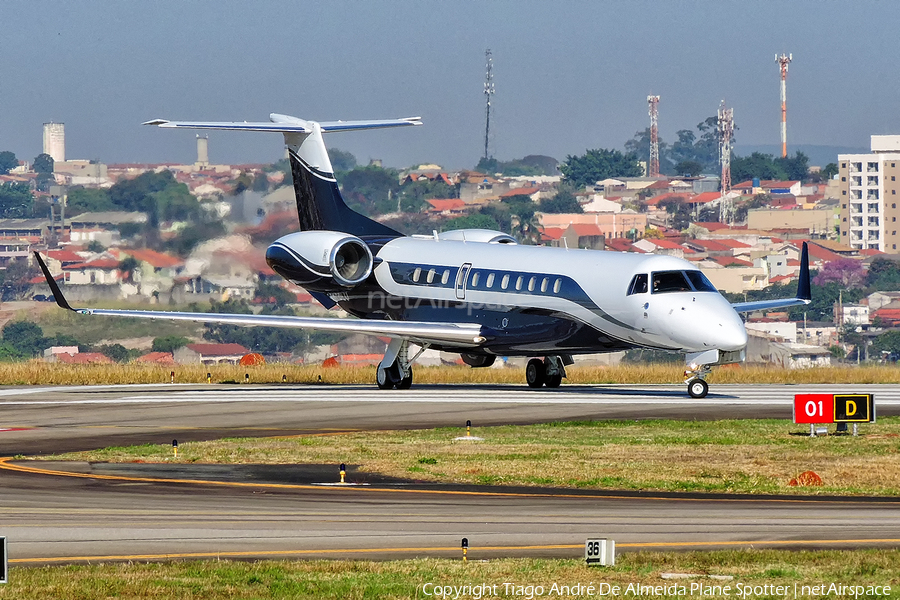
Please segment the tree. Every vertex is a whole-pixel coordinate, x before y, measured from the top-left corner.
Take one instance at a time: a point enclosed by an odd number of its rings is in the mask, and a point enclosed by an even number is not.
[[[103,345],[98,348],[98,351],[102,354],[118,363],[124,363],[130,361],[133,352],[116,342],[115,344]]]
[[[237,196],[246,191],[250,189],[253,183],[249,175],[245,172],[241,172],[235,181],[235,186],[232,191],[232,195]]]
[[[32,166],[34,172],[45,175],[54,173],[54,160],[49,154],[41,153],[34,160]]]
[[[351,207],[367,215],[375,215],[395,212],[397,202],[395,197],[399,190],[398,172],[371,165],[364,167],[357,167],[344,174],[341,181],[345,199]]]
[[[793,157],[779,157],[774,160],[775,164],[785,173],[785,179],[792,180],[806,180],[809,175],[808,157],[804,153],[797,151]]]
[[[156,352],[168,352],[172,353],[176,350],[190,343],[189,339],[185,337],[173,335],[155,337],[152,343],[151,351]]]
[[[683,160],[675,165],[674,169],[676,175],[679,175],[691,177],[696,177],[702,172],[703,166],[701,163],[695,160]]]
[[[900,354],[900,331],[896,330],[892,330],[879,334],[874,340],[873,347],[877,352],[886,353],[892,356],[895,361]]]
[[[110,197],[109,191],[104,189],[77,187],[73,187],[69,189],[67,196],[67,211],[71,214],[78,214],[81,212],[96,212],[116,210],[116,206],[113,202]]]
[[[448,184],[442,180],[437,179],[433,181],[423,177],[416,181],[403,184],[400,188],[398,194],[398,200],[399,212],[419,212],[425,207],[427,199],[444,198],[458,198],[458,191],[456,187]]]
[[[859,261],[847,258],[842,258],[833,261],[827,262],[814,279],[814,283],[821,286],[833,282],[838,283],[843,289],[863,287],[866,280],[865,270]]]
[[[97,253],[104,252],[105,248],[102,243],[96,240],[92,240],[87,244],[86,249],[91,252]]]
[[[649,127],[641,131],[636,132],[634,137],[626,142],[624,145],[626,152],[632,153],[640,159],[649,161],[651,142],[650,128]],[[660,138],[658,138],[658,145],[660,173],[667,174],[674,174],[675,170],[670,157],[670,152],[667,144]]]
[[[495,219],[487,215],[479,213],[459,217],[445,221],[442,231],[450,231],[460,229],[482,229],[499,230],[500,226]]]
[[[751,180],[756,177],[762,180],[782,180],[786,179],[786,174],[780,165],[776,164],[772,155],[755,152],[747,157],[733,156],[731,162],[731,170],[733,182],[741,182]]]
[[[900,290],[900,266],[896,261],[880,257],[874,258],[869,267],[866,280],[866,285],[875,290],[886,291],[893,291]]]
[[[494,158],[481,158],[475,167],[476,171],[491,174],[499,173],[505,176],[526,176],[555,175],[559,174],[558,161],[552,157],[541,155],[528,155],[521,159],[516,159],[509,161],[500,161]]]
[[[557,193],[551,198],[542,199],[539,203],[539,211],[546,213],[554,213],[558,214],[573,213],[582,213],[583,209],[575,196],[569,188],[565,186],[561,186]]]
[[[335,148],[327,148],[328,155],[335,173],[349,171],[357,167],[357,158],[351,153]]]
[[[291,303],[296,302],[296,296],[288,290],[277,284],[260,281],[255,291],[254,298],[264,303],[270,303],[279,308]]]
[[[836,163],[828,163],[820,172],[821,177],[825,180],[829,180],[838,174],[839,170]]]
[[[2,300],[7,301],[22,300],[25,294],[31,287],[31,280],[39,274],[40,272],[36,266],[30,267],[24,259],[14,260],[7,264],[6,269],[0,272],[0,286],[2,286]]]
[[[130,283],[134,283],[134,274],[141,264],[133,256],[128,256],[120,262],[118,266],[119,271],[121,272],[125,281]]]
[[[10,151],[0,151],[0,174],[7,174],[14,168],[18,167],[19,162],[14,153]]]
[[[267,175],[263,172],[259,172],[254,177],[251,185],[251,189],[255,192],[266,193],[269,189],[269,183]]]
[[[2,330],[3,340],[9,344],[18,352],[27,357],[35,356],[41,353],[45,346],[45,340],[41,327],[34,323],[29,321],[14,321],[5,325]]]
[[[637,155],[633,153],[624,154],[617,150],[593,149],[580,156],[568,155],[560,169],[568,183],[578,189],[593,185],[598,181],[609,178],[620,177],[640,177],[643,173]]]
[[[32,216],[34,201],[34,197],[27,184],[9,182],[0,185],[0,217],[5,218],[27,218]]]

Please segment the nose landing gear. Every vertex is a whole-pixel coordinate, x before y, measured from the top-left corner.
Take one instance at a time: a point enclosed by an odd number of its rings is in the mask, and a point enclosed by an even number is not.
[[[691,397],[697,399],[703,398],[708,394],[709,386],[705,379],[711,372],[710,365],[701,365],[695,368],[692,364],[693,368],[685,371],[685,382],[688,386],[688,392]]]
[[[563,378],[566,377],[563,361],[560,356],[548,356],[543,359],[535,358],[528,361],[526,368],[526,381],[529,387],[534,388],[539,388],[546,385],[549,388],[556,388],[560,386]]]

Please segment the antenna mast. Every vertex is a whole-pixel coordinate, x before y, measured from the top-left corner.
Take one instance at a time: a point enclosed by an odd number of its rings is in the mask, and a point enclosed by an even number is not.
[[[486,100],[486,122],[484,144],[484,159],[489,159],[489,139],[490,127],[491,105],[491,97],[495,94],[492,71],[492,53],[490,49],[485,50],[486,66],[486,74],[484,86],[484,93]]]
[[[781,79],[780,92],[782,118],[781,125],[782,157],[787,157],[786,134],[786,80],[789,64],[792,60],[792,54],[785,55],[781,54],[780,56],[776,54],[775,59],[780,66]]]
[[[646,98],[649,105],[650,127],[650,159],[648,173],[649,177],[659,177],[659,155],[658,132],[658,105],[660,97],[651,95]]]
[[[730,159],[732,151],[732,140],[734,128],[733,119],[733,108],[726,108],[725,100],[721,101],[718,112],[717,127],[719,139],[719,156],[721,167],[721,174],[720,185],[722,195],[720,205],[720,220],[724,223],[732,224],[734,217],[733,201],[729,194],[732,184],[730,166]]]

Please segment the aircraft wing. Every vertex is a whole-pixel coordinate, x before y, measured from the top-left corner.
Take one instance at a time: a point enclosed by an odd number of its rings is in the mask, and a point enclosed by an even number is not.
[[[215,130],[249,131],[291,133],[311,133],[314,126],[313,122],[286,115],[272,113],[270,117],[270,122],[214,122],[192,121],[174,121],[162,119],[156,119],[145,122],[144,125],[155,125],[165,128],[181,128]],[[422,125],[421,117],[410,117],[398,119],[358,121],[335,121],[318,123],[323,133],[334,132]]]
[[[443,323],[379,320],[326,318],[268,315],[210,313],[82,308],[73,308],[68,303],[38,252],[33,253],[60,307],[83,314],[94,315],[230,324],[246,326],[262,326],[304,328],[325,331],[356,333],[402,339],[422,344],[449,344],[460,347],[473,348],[481,345],[487,340],[488,331],[478,323]]]
[[[802,246],[801,257],[801,266],[798,281],[798,286],[796,298],[784,299],[778,299],[733,303],[732,306],[736,312],[751,312],[759,310],[767,310],[795,306],[806,305],[811,302],[811,290],[809,268],[808,249],[805,241]]]

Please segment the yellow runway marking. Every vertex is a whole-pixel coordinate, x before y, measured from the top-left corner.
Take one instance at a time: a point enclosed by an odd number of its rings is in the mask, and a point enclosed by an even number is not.
[[[430,490],[357,486],[350,485],[345,487],[302,484],[256,483],[174,478],[159,478],[70,472],[9,464],[15,457],[0,457],[0,469],[24,473],[78,478],[151,483],[168,483],[261,489],[311,490],[320,491],[338,489],[357,492],[375,492],[401,494],[449,495],[466,496],[541,498],[602,499],[637,500],[654,500],[733,503],[738,502],[791,503],[801,504],[827,502],[831,504],[855,504],[859,502],[851,499],[839,500],[767,498],[696,498],[649,496],[628,496],[555,493],[494,492],[454,490]],[[889,500],[888,503],[898,503],[900,500]]]
[[[244,558],[266,556],[296,556],[330,554],[412,553],[425,552],[459,552],[459,546],[445,547],[356,548],[256,551],[206,552],[155,554],[79,556],[9,559],[9,563],[23,564],[32,563],[87,561],[119,561],[216,558]],[[900,539],[856,539],[852,540],[758,540],[734,541],[678,542],[616,543],[617,548],[652,548],[738,546],[807,545],[864,544],[900,544]],[[567,550],[584,549],[584,544],[560,544],[552,545],[490,546],[469,548],[471,552],[551,550]]]
[[[301,484],[254,483],[191,479],[142,477],[70,472],[9,464],[15,457],[0,457],[0,469],[24,473],[78,478],[151,483],[166,483],[219,486],[225,487],[303,490],[314,490],[318,491],[339,489],[347,491],[404,494],[448,495],[496,497],[593,499],[656,500],[706,502],[754,502],[777,503],[816,503],[827,502],[831,504],[843,503],[850,504],[858,503],[851,499],[846,500],[796,499],[770,498],[695,498],[640,496],[626,496],[554,493],[492,492],[453,490],[429,490],[359,486],[352,485],[344,487]],[[895,504],[900,500],[888,501]]]

